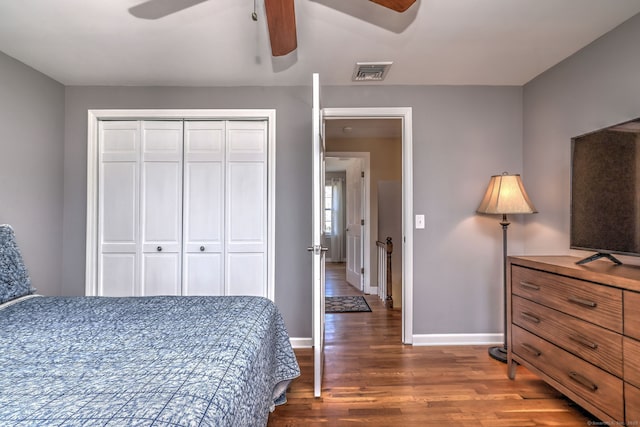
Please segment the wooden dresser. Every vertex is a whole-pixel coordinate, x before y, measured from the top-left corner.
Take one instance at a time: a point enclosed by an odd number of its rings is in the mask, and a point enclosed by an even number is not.
[[[579,258],[567,256],[533,256],[529,257],[508,257],[507,310],[508,372],[511,379],[515,378],[517,364],[523,365],[559,391],[603,421],[636,426],[640,421],[640,267],[623,265],[617,266],[609,261],[598,260],[581,266],[574,264]]]

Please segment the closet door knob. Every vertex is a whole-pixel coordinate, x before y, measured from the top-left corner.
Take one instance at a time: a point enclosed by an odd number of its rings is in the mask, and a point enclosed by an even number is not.
[[[200,250],[201,252],[205,251],[205,247],[204,246],[200,246]]]
[[[157,249],[158,252],[161,252],[162,251],[162,247],[160,246],[158,246]]]

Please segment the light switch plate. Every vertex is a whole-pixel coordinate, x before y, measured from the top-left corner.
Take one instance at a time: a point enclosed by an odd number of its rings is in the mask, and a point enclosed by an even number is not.
[[[418,229],[424,229],[425,227],[425,215],[421,214],[419,214],[415,216],[415,228]]]

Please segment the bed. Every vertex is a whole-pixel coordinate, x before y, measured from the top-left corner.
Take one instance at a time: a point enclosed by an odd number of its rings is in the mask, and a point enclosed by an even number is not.
[[[300,372],[280,313],[270,300],[259,297],[173,297],[169,296],[120,298],[98,297],[47,297],[34,295],[10,228],[0,225],[0,336],[0,425],[124,426],[259,426],[267,424],[268,414],[277,405],[285,402],[286,387]]]

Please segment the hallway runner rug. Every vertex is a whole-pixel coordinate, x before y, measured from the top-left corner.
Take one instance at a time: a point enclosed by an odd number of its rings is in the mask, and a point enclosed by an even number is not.
[[[371,312],[371,309],[363,296],[327,296],[325,299],[325,313],[361,312]]]

